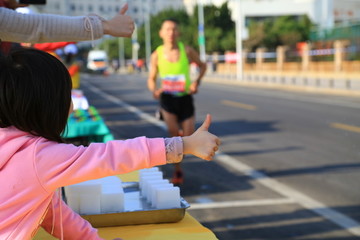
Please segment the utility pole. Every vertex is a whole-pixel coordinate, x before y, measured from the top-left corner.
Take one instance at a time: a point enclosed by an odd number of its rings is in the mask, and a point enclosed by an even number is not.
[[[124,38],[120,37],[118,38],[118,42],[119,48],[118,46],[119,52],[119,60],[118,58],[119,64],[119,70],[122,71],[126,67],[125,63],[125,59],[124,44]]]
[[[137,26],[135,23],[135,28],[133,33],[132,36],[132,60],[134,64],[136,64],[138,59],[138,53],[139,47],[140,47],[138,42],[137,41]]]
[[[243,28],[243,21],[242,16],[241,5],[240,0],[237,0],[236,2],[237,4],[236,9],[237,7],[237,11],[236,28],[236,42],[237,62],[237,80],[242,80],[243,78],[243,60],[242,51],[243,49],[242,44],[243,36],[242,32]]]
[[[150,20],[150,0],[146,1],[146,14],[144,15],[145,27],[145,32],[146,50],[145,48],[146,56],[146,65],[149,70],[150,63],[151,49],[151,37]],[[146,20],[145,18],[146,15]]]
[[[334,24],[334,16],[333,18],[334,5],[333,0],[322,0],[321,5],[322,10],[321,15],[321,25],[323,29],[328,29],[333,28]]]
[[[66,0],[63,2],[64,6],[63,4],[64,8],[64,15],[70,16],[70,10],[69,3],[70,5],[69,0]]]
[[[198,23],[199,21],[198,27],[199,39],[198,37],[199,45],[200,57],[201,61],[205,62],[206,60],[205,42],[204,27],[204,12],[203,7],[202,0],[198,0]]]

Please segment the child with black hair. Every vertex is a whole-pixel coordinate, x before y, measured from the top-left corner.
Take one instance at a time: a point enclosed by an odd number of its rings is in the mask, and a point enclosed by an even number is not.
[[[116,140],[105,143],[93,143],[86,147],[63,143],[61,135],[66,126],[68,115],[72,110],[71,95],[71,80],[67,69],[58,59],[42,51],[31,49],[22,49],[11,53],[6,57],[0,57],[0,182],[2,183],[0,195],[0,239],[23,240],[32,238],[40,226],[56,237],[63,239],[101,239],[94,228],[66,205],[56,190],[63,186],[70,185],[89,180],[169,163],[177,163],[183,160],[183,154],[191,154],[206,160],[211,160],[218,149],[221,140],[207,131],[212,120],[209,114],[202,125],[195,133],[188,137],[160,138],[149,138],[141,137],[122,141]]]

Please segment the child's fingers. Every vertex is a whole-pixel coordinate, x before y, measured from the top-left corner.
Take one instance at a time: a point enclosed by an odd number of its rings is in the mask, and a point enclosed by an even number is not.
[[[207,147],[209,148],[205,151],[206,153],[204,155],[203,159],[209,161],[213,160],[213,159],[215,155],[216,151],[218,151],[218,146],[214,146],[216,147]]]
[[[123,15],[127,12],[128,8],[128,3],[125,3],[123,7],[122,8],[119,13],[121,14],[119,15]]]

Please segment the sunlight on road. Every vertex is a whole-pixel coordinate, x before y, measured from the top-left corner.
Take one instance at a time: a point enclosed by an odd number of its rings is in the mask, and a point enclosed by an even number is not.
[[[257,108],[256,106],[242,103],[238,102],[231,101],[227,100],[223,100],[220,102],[224,105],[232,106],[235,107],[244,109],[249,110],[256,110]]]
[[[353,132],[360,133],[360,127],[358,127],[350,125],[339,123],[334,123],[330,124],[331,127],[344,130]]]

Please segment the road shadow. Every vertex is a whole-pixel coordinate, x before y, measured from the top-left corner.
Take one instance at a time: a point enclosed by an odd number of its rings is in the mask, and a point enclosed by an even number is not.
[[[140,107],[146,107],[150,106],[154,107],[155,110],[159,105],[158,101],[152,100],[141,100],[143,101],[137,100],[127,100],[127,103],[133,106]]]
[[[354,171],[358,171],[360,168],[360,163],[350,163],[346,164],[343,164],[327,165],[315,167],[300,168],[283,170],[275,171],[263,171],[265,174],[271,177],[280,177],[292,175],[302,175],[311,174],[332,173],[336,173]]]
[[[349,232],[330,221],[321,217],[310,210],[295,208],[295,205],[289,205],[287,206],[273,206],[271,209],[266,206],[260,206],[234,209],[235,208],[225,209],[215,209],[209,210],[208,214],[215,214],[215,211],[220,211],[229,217],[223,220],[217,221],[200,220],[202,224],[213,231],[220,240],[232,239],[233,240],[266,240],[270,239],[279,240],[335,240],[359,240],[360,238],[353,235]],[[198,219],[204,219],[204,216],[201,216],[201,211],[192,210],[190,214]],[[353,211],[356,209],[359,210],[360,205],[347,207],[337,207],[340,208],[347,208]],[[233,213],[240,215],[244,215],[244,217],[235,217]]]
[[[186,157],[181,164],[184,174],[184,183],[180,187],[182,196],[186,197],[190,197],[195,195],[224,193],[244,191],[250,190],[254,188],[253,184],[248,182],[252,179],[247,176],[235,172],[231,172],[214,161],[208,162],[191,157]],[[171,179],[173,175],[174,169],[174,165],[165,165],[160,168],[164,174],[164,178]]]
[[[227,155],[234,156],[240,156],[257,155],[270,153],[279,152],[284,152],[301,150],[305,149],[303,147],[293,146],[289,146],[287,147],[279,148],[265,149],[257,150],[239,151],[234,151],[226,152]]]
[[[275,121],[259,121],[237,120],[230,120],[228,121],[213,121],[211,124],[210,128],[210,132],[220,137],[228,135],[243,134],[253,134],[260,133],[273,132],[280,131],[274,126],[279,122]],[[196,128],[198,128],[202,123],[203,122],[196,124]]]
[[[274,126],[279,123],[276,121],[250,121],[242,119],[237,120],[219,121],[213,121],[210,127],[210,131],[217,136],[221,137],[229,135],[242,134],[248,134],[273,132],[280,131]],[[125,101],[131,105],[140,108],[144,107],[146,112],[150,114],[154,114],[159,105],[157,101],[153,99],[149,100],[137,100],[129,99]],[[84,87],[85,94],[88,98],[91,106],[93,102],[97,103],[95,107],[100,108],[98,109],[109,107],[109,103],[104,102],[101,104],[102,99],[95,93],[89,91],[87,87]],[[114,96],[118,96],[126,94],[130,94],[131,95],[137,93],[144,91],[143,90],[131,88],[120,89],[116,88],[117,89],[107,89],[105,91]],[[197,128],[203,123],[199,120],[195,127]],[[106,114],[101,115],[106,119]],[[96,83],[101,85],[101,82]],[[113,112],[112,114],[117,114]]]

